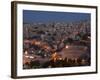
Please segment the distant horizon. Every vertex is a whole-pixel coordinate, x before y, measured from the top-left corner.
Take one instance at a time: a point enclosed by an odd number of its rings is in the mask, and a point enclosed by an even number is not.
[[[79,20],[81,21],[76,21],[70,22],[72,21],[68,22],[59,22],[53,21],[55,22],[51,21],[53,22],[23,22],[23,24],[38,24],[39,23],[43,24],[47,24],[51,23],[49,24],[54,23],[63,23],[61,24],[66,23],[66,24],[73,23],[77,23],[82,22],[89,21],[91,20]]]
[[[46,11],[39,11],[27,10],[23,10],[23,23],[29,24],[34,23],[48,23],[61,22],[61,23],[65,22],[69,23],[70,22],[77,22],[81,21],[90,20],[90,15],[91,17],[90,13],[82,13],[68,12],[60,12]]]

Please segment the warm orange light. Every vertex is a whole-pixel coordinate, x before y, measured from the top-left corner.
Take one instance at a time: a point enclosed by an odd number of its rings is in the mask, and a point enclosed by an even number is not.
[[[35,58],[33,57],[35,56],[30,56],[31,59]]]
[[[29,56],[24,56],[27,58],[29,58]]]
[[[28,53],[28,51],[25,51],[25,55],[29,54]]]
[[[34,43],[37,45],[40,45],[40,42],[38,41]]]
[[[59,60],[62,60],[62,58],[59,58]]]
[[[66,44],[66,48],[69,48],[68,44],[67,46]]]
[[[55,51],[54,55],[53,53],[51,59],[55,60],[54,61],[54,63],[57,59],[57,53]]]

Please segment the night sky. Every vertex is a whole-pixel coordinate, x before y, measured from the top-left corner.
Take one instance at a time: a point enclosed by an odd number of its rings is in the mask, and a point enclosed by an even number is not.
[[[23,10],[23,22],[26,23],[43,22],[41,23],[54,22],[70,22],[79,21],[86,20],[90,20],[90,14],[88,13],[78,13],[64,12],[59,12],[45,11],[41,11],[27,10]]]

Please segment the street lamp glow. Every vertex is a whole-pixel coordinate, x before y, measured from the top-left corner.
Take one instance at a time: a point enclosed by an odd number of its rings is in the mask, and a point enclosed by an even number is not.
[[[31,56],[29,57],[32,59],[35,57]]]
[[[24,56],[27,58],[29,58],[29,56]]]
[[[69,47],[67,44],[66,46],[67,50]]]
[[[26,50],[25,52],[26,56],[28,53]]]

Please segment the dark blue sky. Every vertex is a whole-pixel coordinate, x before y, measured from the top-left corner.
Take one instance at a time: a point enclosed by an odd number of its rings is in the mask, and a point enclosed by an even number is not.
[[[44,11],[39,11],[27,10],[23,10],[23,22],[26,23],[40,22],[46,23],[47,22],[70,22],[84,20],[90,20],[90,14],[88,13],[77,13],[63,12],[58,12]]]

